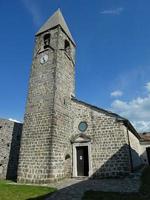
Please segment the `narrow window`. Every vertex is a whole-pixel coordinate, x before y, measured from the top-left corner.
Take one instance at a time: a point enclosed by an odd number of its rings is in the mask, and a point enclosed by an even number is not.
[[[70,44],[66,39],[65,41],[64,48],[67,53],[70,54]]]
[[[48,48],[50,45],[50,34],[46,34],[45,36],[44,34],[44,49]]]
[[[66,160],[70,158],[70,155],[68,154],[66,154],[65,159]]]

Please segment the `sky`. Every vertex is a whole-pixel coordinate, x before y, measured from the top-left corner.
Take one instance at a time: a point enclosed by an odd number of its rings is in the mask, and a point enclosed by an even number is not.
[[[76,54],[76,97],[79,99],[102,108],[113,111],[130,120],[139,132],[150,131],[150,22],[150,0],[68,0],[15,0],[11,1],[5,0],[0,0],[0,17],[1,21],[0,36],[0,93],[0,117],[23,122],[28,87],[28,83],[32,59],[34,44],[34,35],[46,20],[59,8],[60,8],[65,18],[69,28],[77,45]]]

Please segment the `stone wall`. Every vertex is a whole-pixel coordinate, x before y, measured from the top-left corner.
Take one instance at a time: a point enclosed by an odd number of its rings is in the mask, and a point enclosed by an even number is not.
[[[75,48],[65,33],[59,27],[58,51],[57,55],[56,80],[56,87],[54,103],[54,111],[55,111],[53,129],[53,157],[51,162],[53,163],[53,178],[56,179],[61,179],[72,175],[72,146],[70,140],[71,136],[73,132],[73,123],[74,117],[72,114],[71,101],[71,97],[74,93],[75,88],[74,77],[75,70],[74,67],[74,60]],[[64,50],[64,40],[68,40],[70,44],[70,54],[66,54],[68,53]]]
[[[133,170],[138,168],[139,167],[143,164],[143,162],[141,158],[140,151],[140,144],[139,140],[132,132],[128,130],[129,137],[131,149],[132,162]]]
[[[52,125],[54,110],[54,103],[55,79],[56,57],[56,51],[51,48],[43,50],[43,34],[36,37],[32,66],[30,77],[29,89],[25,114],[24,119],[24,124],[22,136],[20,154],[19,158],[18,181],[25,182],[32,182],[41,183],[45,182],[50,178],[51,174],[52,142],[52,136],[51,132],[53,128]],[[51,36],[51,45],[55,50],[57,46],[58,29],[50,30]],[[40,60],[45,53],[49,58],[47,63],[41,64]]]
[[[72,131],[71,126],[70,114],[71,96],[74,92],[74,63],[73,58],[69,56],[73,56],[74,48],[71,42],[59,25],[53,29],[47,31],[36,37],[36,41],[31,72],[30,79],[28,96],[25,116],[24,119],[24,124],[21,144],[21,148],[19,162],[18,180],[22,182],[45,183],[53,180],[62,178],[67,176],[71,176],[70,171],[71,162],[65,159],[65,149],[71,149],[71,145],[69,142],[69,135]],[[43,49],[43,38],[46,33],[50,33],[50,47],[46,49]],[[69,40],[72,53],[68,56],[64,48],[65,39]],[[48,62],[41,64],[40,59],[44,54],[48,55]]]
[[[9,179],[13,180],[17,178],[17,174],[18,160],[20,145],[20,140],[22,128],[22,124],[20,123],[18,123],[4,119],[0,119],[0,178],[3,179]]]
[[[139,154],[141,158],[143,164],[148,165],[149,165],[148,157],[146,148],[150,148],[150,142],[148,141],[142,141],[144,142],[140,142],[139,147]]]
[[[102,110],[93,108],[86,104],[73,100],[72,103],[72,112],[74,115],[73,120],[74,118],[73,133],[75,135],[81,133],[78,128],[79,123],[82,121],[87,121],[88,127],[84,134],[91,138],[91,150],[92,160],[91,158],[92,165],[93,177],[115,177],[124,175],[129,173],[131,169],[129,150],[128,137],[123,124],[116,121],[116,117]]]

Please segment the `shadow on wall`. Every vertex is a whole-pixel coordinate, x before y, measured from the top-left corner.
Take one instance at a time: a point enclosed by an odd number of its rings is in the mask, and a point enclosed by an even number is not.
[[[26,200],[40,200],[44,199],[49,196],[49,200],[52,199],[59,199],[59,200],[63,199],[68,200],[72,199],[73,196],[75,198],[73,199],[78,199],[79,195],[83,195],[85,191],[89,190],[117,192],[123,192],[121,193],[132,192],[137,192],[139,188],[139,182],[131,179],[132,178],[128,179],[127,178],[131,171],[131,167],[130,162],[132,162],[132,158],[130,161],[129,158],[130,152],[128,151],[133,151],[134,155],[138,156],[138,153],[134,150],[129,147],[130,146],[126,144],[123,146],[110,158],[98,169],[93,173],[92,177],[88,180],[80,180],[79,178],[75,179],[74,180],[73,184],[72,184],[68,186],[67,182],[65,186],[65,181],[61,183],[64,184],[64,187],[56,192],[56,193],[52,194],[52,198],[51,199],[51,194],[47,194],[43,196],[41,196],[34,198],[30,198]],[[109,176],[109,180],[105,179],[101,179],[97,180],[98,177],[105,178]],[[110,179],[112,178],[118,178],[116,179]],[[94,178],[95,180],[92,179]]]
[[[98,169],[94,172],[91,178],[105,178],[112,177],[116,178],[125,176],[130,173],[132,169],[131,166],[131,160],[129,156],[129,149],[130,151],[129,145],[125,144],[111,157]],[[111,149],[110,150],[111,152]]]
[[[125,144],[110,158],[97,170],[93,174],[91,178],[121,178],[129,174],[130,173],[135,171],[142,167],[144,164],[141,158],[138,153],[127,144]]]
[[[148,150],[149,148],[150,147],[144,149],[146,150],[140,155],[141,161],[142,159],[143,164],[148,165],[150,165],[150,151]]]
[[[143,155],[139,155],[134,149],[131,149],[131,157],[132,161],[131,159],[132,163],[132,167],[133,171],[136,170],[142,165],[146,164],[143,160]]]
[[[8,165],[7,170],[6,179],[16,181],[17,179],[17,173],[19,157],[20,148],[21,136],[22,132],[22,128],[23,124],[15,123],[14,122],[14,127],[13,129],[11,145],[10,150]]]

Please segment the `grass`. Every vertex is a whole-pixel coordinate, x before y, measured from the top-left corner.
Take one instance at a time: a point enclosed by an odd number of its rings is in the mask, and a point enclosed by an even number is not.
[[[107,192],[93,191],[89,191],[85,192],[83,199],[84,200],[150,200],[150,166],[143,171],[143,173],[141,179],[141,185],[140,189],[138,193],[130,193],[128,194],[124,193]]]
[[[54,188],[39,186],[21,185],[16,184],[12,184],[12,182],[8,181],[4,181],[0,180],[0,200],[43,200],[48,196],[49,196],[54,192],[57,190]]]

